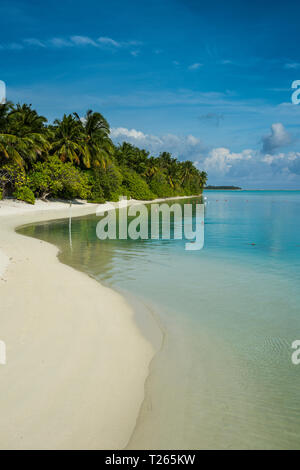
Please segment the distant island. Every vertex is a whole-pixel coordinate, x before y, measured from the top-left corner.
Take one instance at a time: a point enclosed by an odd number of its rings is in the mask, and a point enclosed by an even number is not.
[[[206,190],[239,190],[243,189],[241,187],[231,186],[214,186],[210,185],[203,188]]]

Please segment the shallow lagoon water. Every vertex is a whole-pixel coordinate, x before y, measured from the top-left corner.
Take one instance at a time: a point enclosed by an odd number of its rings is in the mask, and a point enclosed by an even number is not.
[[[300,367],[292,364],[292,342],[300,337],[300,236],[300,191],[207,191],[205,213],[205,245],[202,251],[185,251],[185,240],[115,240],[99,241],[96,236],[96,226],[99,220],[95,215],[72,219],[72,250],[70,245],[68,220],[49,222],[23,228],[21,232],[50,242],[59,246],[61,261],[85,272],[102,282],[142,301],[153,315],[163,332],[163,344],[152,362],[145,390],[145,399],[128,448],[178,449],[213,448],[252,448],[275,449],[300,448]]]

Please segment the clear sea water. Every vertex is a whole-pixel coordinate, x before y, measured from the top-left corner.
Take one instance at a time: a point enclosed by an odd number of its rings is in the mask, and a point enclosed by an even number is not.
[[[95,215],[72,220],[72,250],[70,246],[68,219],[24,227],[21,232],[59,245],[61,261],[85,272],[102,282],[142,301],[153,314],[163,333],[162,345],[152,362],[145,388],[145,399],[128,448],[175,449],[249,448],[254,449],[300,449],[300,367],[292,364],[292,342],[300,337],[300,191],[207,191],[205,211],[205,245],[202,251],[184,251],[185,240],[99,241],[96,236],[96,226],[99,220]]]

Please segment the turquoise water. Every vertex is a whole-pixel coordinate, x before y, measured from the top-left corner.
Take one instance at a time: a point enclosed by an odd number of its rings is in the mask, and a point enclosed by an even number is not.
[[[23,228],[21,232],[51,242],[61,247],[60,260],[86,272],[100,281],[138,298],[147,305],[163,332],[163,344],[152,362],[145,390],[146,395],[129,448],[180,448],[184,449],[207,448],[250,448],[279,449],[300,448],[300,366],[291,364],[292,342],[300,337],[300,236],[300,191],[283,192],[269,191],[207,191],[205,211],[205,245],[202,251],[184,251],[184,240],[98,241],[95,230],[99,218],[92,216],[72,219],[72,250],[69,238],[69,221],[57,221]]]

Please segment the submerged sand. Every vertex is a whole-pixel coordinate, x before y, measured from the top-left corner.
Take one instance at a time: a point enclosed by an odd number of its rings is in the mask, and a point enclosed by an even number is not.
[[[69,204],[58,202],[45,203],[40,201],[33,207],[16,201],[0,201],[0,339],[6,343],[7,363],[0,366],[0,449],[120,449],[126,446],[133,431],[144,396],[144,386],[149,366],[160,340],[160,333],[154,321],[147,320],[147,337],[143,335],[134,317],[135,313],[122,296],[85,275],[59,262],[57,256],[57,248],[47,243],[17,234],[15,228],[27,223],[68,217],[70,212]],[[96,206],[92,204],[81,204],[72,206],[72,216],[95,214]]]

